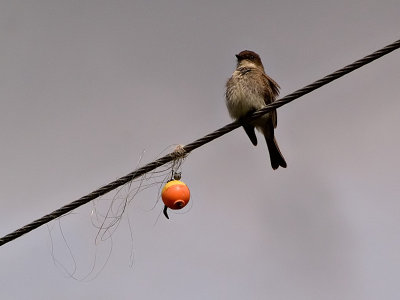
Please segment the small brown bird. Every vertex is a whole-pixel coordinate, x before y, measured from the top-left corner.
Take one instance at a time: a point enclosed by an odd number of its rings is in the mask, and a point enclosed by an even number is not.
[[[265,73],[264,68],[259,55],[252,51],[245,50],[236,55],[237,59],[237,66],[231,77],[226,84],[226,103],[230,116],[235,119],[240,119],[260,109],[273,102],[279,94],[279,85]],[[270,156],[271,165],[274,170],[280,166],[286,168],[287,166],[286,161],[280,151],[274,135],[274,129],[277,125],[277,114],[275,110],[248,124],[242,126],[253,144],[257,146],[257,139],[254,128],[257,128],[264,136],[266,141]]]

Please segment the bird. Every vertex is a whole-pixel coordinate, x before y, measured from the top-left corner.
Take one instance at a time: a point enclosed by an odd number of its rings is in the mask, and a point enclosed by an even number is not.
[[[237,61],[236,69],[226,83],[226,91],[225,96],[227,109],[231,117],[236,120],[240,120],[250,115],[256,111],[275,101],[279,93],[280,86],[270,77],[265,72],[260,56],[254,52],[249,50],[245,50],[236,55]],[[274,134],[274,130],[277,126],[277,112],[274,110],[249,123],[243,122],[242,126],[254,146],[257,146],[257,138],[255,132],[255,128],[264,135],[269,153],[271,165],[274,170],[280,167],[286,168],[287,164],[280,150]]]

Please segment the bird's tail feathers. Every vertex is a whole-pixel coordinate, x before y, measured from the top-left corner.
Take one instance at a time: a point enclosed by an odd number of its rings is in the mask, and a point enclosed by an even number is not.
[[[276,141],[275,137],[271,138],[266,138],[267,145],[269,152],[270,157],[271,165],[274,170],[278,168],[280,166],[286,169],[287,165],[287,164],[282,154]]]

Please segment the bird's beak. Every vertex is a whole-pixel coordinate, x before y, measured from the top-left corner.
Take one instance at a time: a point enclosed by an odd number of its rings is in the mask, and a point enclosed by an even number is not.
[[[235,55],[238,60],[239,58],[239,54],[237,54]]]

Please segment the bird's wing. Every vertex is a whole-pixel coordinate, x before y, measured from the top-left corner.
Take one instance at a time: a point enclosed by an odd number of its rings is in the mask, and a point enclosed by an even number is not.
[[[269,87],[268,89],[265,89],[264,98],[265,104],[267,105],[275,101],[276,97],[279,95],[279,91],[280,87],[274,80],[264,73],[263,79],[265,80],[265,85]],[[276,110],[275,110],[271,112],[272,118],[272,122],[275,129],[277,126],[277,115]]]

